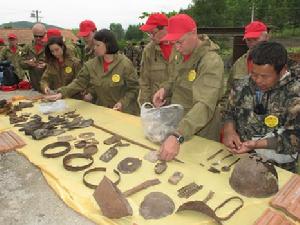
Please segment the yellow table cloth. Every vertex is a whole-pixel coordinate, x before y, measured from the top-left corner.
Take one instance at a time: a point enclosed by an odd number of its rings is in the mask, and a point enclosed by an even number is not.
[[[148,193],[156,191],[163,192],[173,199],[175,206],[175,210],[182,204],[188,201],[203,200],[211,190],[216,194],[207,204],[214,209],[226,199],[233,196],[240,196],[244,201],[244,206],[230,219],[222,224],[241,225],[250,225],[258,218],[269,205],[270,198],[247,198],[236,193],[229,185],[230,172],[212,173],[207,170],[211,164],[229,153],[224,151],[208,164],[205,159],[225,146],[196,136],[184,143],[177,158],[185,162],[183,163],[173,161],[169,163],[166,171],[161,176],[154,173],[154,164],[142,159],[149,150],[132,144],[128,147],[118,147],[118,154],[108,164],[99,160],[99,156],[110,147],[102,142],[111,135],[93,127],[68,131],[62,135],[72,134],[78,138],[79,134],[85,132],[94,132],[96,138],[99,142],[98,153],[94,156],[94,163],[90,168],[101,166],[107,168],[107,173],[102,172],[92,174],[86,178],[94,184],[98,184],[104,175],[108,176],[112,181],[116,180],[116,175],[112,172],[117,166],[120,161],[126,157],[137,157],[143,160],[141,168],[131,174],[121,174],[121,181],[118,187],[121,191],[125,191],[149,179],[158,178],[162,183],[139,192],[127,198],[133,210],[133,216],[116,219],[105,218],[92,195],[94,191],[83,184],[82,179],[84,171],[74,172],[65,170],[62,163],[63,157],[55,158],[44,158],[41,154],[41,149],[46,145],[57,141],[57,137],[51,137],[41,140],[33,140],[30,136],[26,136],[16,128],[9,124],[8,117],[0,116],[0,130],[13,129],[23,138],[27,145],[18,151],[26,156],[32,163],[40,168],[48,183],[67,205],[98,224],[122,224],[127,225],[131,224],[146,225],[150,224],[161,225],[199,225],[216,223],[210,218],[200,213],[188,211],[173,214],[164,218],[156,220],[146,220],[138,214],[140,204]],[[86,119],[92,118],[96,124],[131,139],[157,149],[160,148],[144,138],[140,118],[81,101],[70,99],[66,99],[68,111],[75,110]],[[187,199],[177,197],[177,190],[193,181],[204,186],[201,190]],[[279,179],[279,188],[288,181],[292,174],[284,170],[277,168]],[[184,173],[184,178],[176,185],[169,184],[168,179],[176,170]],[[232,202],[217,212],[220,217],[228,215],[236,207],[238,202]],[[42,115],[39,111],[39,104],[35,103],[33,108],[24,109],[21,111]],[[225,160],[217,168],[231,163],[236,159],[232,157]],[[82,152],[82,149],[75,149],[73,140],[70,153]],[[206,167],[199,166],[202,162]]]

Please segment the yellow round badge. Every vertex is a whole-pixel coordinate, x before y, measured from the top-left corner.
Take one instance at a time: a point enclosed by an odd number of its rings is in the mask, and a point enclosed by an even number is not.
[[[194,81],[196,77],[196,71],[195,70],[191,70],[188,75],[188,80],[190,81]]]
[[[265,117],[264,121],[265,125],[271,128],[275,127],[277,126],[279,121],[278,117],[277,117],[273,115],[268,115],[270,116]]]
[[[120,81],[120,75],[119,74],[115,74],[113,75],[112,76],[112,81],[116,83]]]
[[[66,67],[65,68],[65,72],[68,74],[72,72],[72,68],[68,66]]]

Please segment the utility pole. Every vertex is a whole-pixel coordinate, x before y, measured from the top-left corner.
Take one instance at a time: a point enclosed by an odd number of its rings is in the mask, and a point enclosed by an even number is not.
[[[255,21],[254,20],[255,12],[255,5],[254,1],[252,1],[252,5],[251,14],[251,22]]]
[[[42,17],[38,15],[41,14],[41,11],[37,10],[32,10],[31,14],[31,18],[36,18],[36,21],[37,23],[41,21],[40,20]]]

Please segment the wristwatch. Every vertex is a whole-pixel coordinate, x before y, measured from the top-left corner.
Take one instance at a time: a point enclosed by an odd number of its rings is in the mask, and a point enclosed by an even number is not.
[[[171,135],[176,137],[177,140],[179,144],[182,144],[184,141],[184,137],[181,135],[177,133],[172,133]]]

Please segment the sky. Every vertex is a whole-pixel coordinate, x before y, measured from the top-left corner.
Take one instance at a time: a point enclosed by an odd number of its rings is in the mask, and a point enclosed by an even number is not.
[[[143,12],[169,12],[174,10],[176,11],[187,8],[189,4],[191,4],[192,0],[105,0],[107,1],[99,0],[18,0],[10,2],[10,1],[0,0],[6,2],[1,4],[0,13],[0,24],[9,22],[22,21],[28,21],[35,22],[35,19],[30,17],[32,10],[37,10],[41,11],[41,21],[45,23],[69,29],[78,28],[79,24],[82,20],[89,19],[95,22],[98,29],[109,28],[109,23],[121,23],[125,30],[130,24],[144,23],[146,19],[139,19]]]

